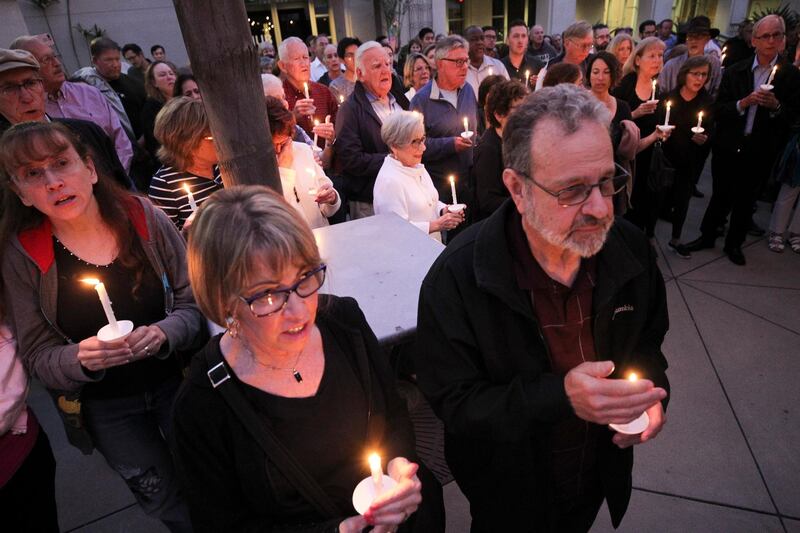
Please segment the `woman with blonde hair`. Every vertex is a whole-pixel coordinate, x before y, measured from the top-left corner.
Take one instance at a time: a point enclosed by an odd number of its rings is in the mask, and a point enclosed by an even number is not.
[[[406,98],[410,101],[419,90],[430,81],[432,75],[432,71],[429,61],[420,53],[411,53],[406,60],[404,68],[404,86],[409,89],[405,94]]]
[[[628,33],[618,33],[611,41],[608,46],[606,51],[614,55],[620,65],[623,66],[627,61],[632,53],[635,46],[633,38]]]
[[[441,486],[416,458],[413,432],[406,406],[397,394],[388,362],[355,299],[320,294],[328,267],[320,256],[313,233],[301,214],[270,189],[258,185],[221,190],[200,208],[189,237],[189,272],[201,310],[213,321],[228,326],[226,331],[214,337],[196,356],[174,406],[174,454],[184,485],[195,531],[232,531],[359,532],[371,525],[382,531],[444,531]],[[363,516],[353,512],[352,495],[357,484],[370,473],[366,457],[375,451],[383,458],[386,471],[398,484],[379,496]]]
[[[157,115],[166,102],[170,100],[173,96],[175,83],[177,79],[177,69],[172,63],[161,61],[155,61],[147,67],[144,76],[144,84],[147,97],[141,111],[142,129],[145,142],[145,148],[154,160],[157,159],[158,142],[154,135],[154,126]]]
[[[202,204],[211,194],[223,187],[218,164],[218,159],[211,135],[209,122],[202,101],[186,97],[177,97],[169,101],[158,114],[155,125],[155,136],[161,144],[158,155],[163,164],[152,178],[148,194],[153,203],[162,208],[179,229],[183,229],[198,206]]]
[[[665,102],[663,98],[666,94],[654,83],[663,67],[664,42],[656,37],[647,37],[640,42],[623,67],[623,77],[619,85],[611,91],[612,95],[626,102],[630,108],[634,123],[639,127],[641,137],[636,158],[635,172],[631,197],[631,209],[625,216],[644,231],[650,239],[654,239],[655,226],[658,216],[659,192],[652,189],[648,183],[648,178],[653,151],[653,144],[657,141],[663,141],[669,138],[669,131],[661,131],[656,127],[664,121]],[[655,86],[655,98],[652,97]]]

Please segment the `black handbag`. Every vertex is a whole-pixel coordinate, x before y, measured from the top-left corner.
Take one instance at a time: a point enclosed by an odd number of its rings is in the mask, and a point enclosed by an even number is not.
[[[674,182],[675,170],[667,158],[664,152],[661,141],[656,141],[653,146],[647,184],[651,191],[656,192],[661,192],[672,187]]]

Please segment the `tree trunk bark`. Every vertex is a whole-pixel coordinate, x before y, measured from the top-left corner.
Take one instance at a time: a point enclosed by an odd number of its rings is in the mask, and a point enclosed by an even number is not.
[[[282,194],[277,162],[269,128],[260,75],[257,49],[252,41],[243,0],[173,0],[179,23],[190,60],[192,70],[201,91],[218,155],[222,178],[226,187],[249,184],[267,185]]]

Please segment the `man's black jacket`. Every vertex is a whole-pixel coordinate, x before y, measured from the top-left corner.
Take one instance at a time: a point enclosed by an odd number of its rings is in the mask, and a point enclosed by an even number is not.
[[[437,259],[423,282],[420,295],[415,363],[420,387],[445,425],[447,462],[473,510],[473,531],[545,531],[551,495],[546,441],[554,423],[573,413],[565,391],[563,376],[551,372],[547,349],[533,310],[530,294],[518,287],[504,227],[516,206],[508,199],[491,217],[460,234]],[[669,324],[664,282],[650,244],[642,232],[620,217],[611,229],[597,262],[597,282],[593,295],[594,336],[598,360],[614,360],[617,378],[631,369],[669,391],[666,373],[667,363],[660,349]],[[621,450],[611,442],[612,432],[603,427],[597,456],[598,466],[613,523],[617,526],[626,510],[631,491],[632,449]],[[476,516],[491,516],[491,521],[480,523]]]

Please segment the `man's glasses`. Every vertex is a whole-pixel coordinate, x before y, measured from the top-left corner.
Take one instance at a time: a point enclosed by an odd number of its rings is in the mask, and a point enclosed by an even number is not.
[[[43,80],[40,78],[31,78],[21,83],[15,84],[6,84],[0,87],[0,96],[9,99],[13,97],[20,97],[23,89],[30,93],[38,92],[43,86]]]
[[[55,64],[59,64],[61,60],[61,56],[57,54],[51,54],[37,58],[38,62],[43,65],[49,66]]]
[[[759,36],[752,36],[752,39],[768,41],[772,40],[779,41],[783,39],[786,33],[778,31],[773,33],[767,34],[763,34]]]
[[[551,191],[546,188],[537,182],[527,173],[516,170],[515,171],[529,180],[546,193],[556,198],[559,204],[563,207],[575,206],[581,204],[587,200],[594,188],[598,188],[602,196],[606,197],[610,197],[622,191],[627,184],[630,178],[630,174],[623,168],[619,165],[615,164],[616,170],[619,174],[615,176],[602,178],[598,183],[592,185],[584,184],[579,184],[562,189],[558,191]]]
[[[317,292],[323,286],[327,265],[323,263],[317,267],[305,273],[291,286],[281,289],[270,289],[262,291],[248,297],[238,297],[248,305],[253,315],[260,318],[276,314],[284,309],[292,292],[296,293],[301,298],[306,298]]]
[[[583,43],[575,39],[570,39],[569,41],[576,47],[582,51],[586,51],[590,50],[593,45],[594,44],[590,42],[588,43]]]
[[[460,68],[466,65],[469,60],[468,59],[457,59],[443,58],[440,60],[447,61],[453,63],[458,67]]]

